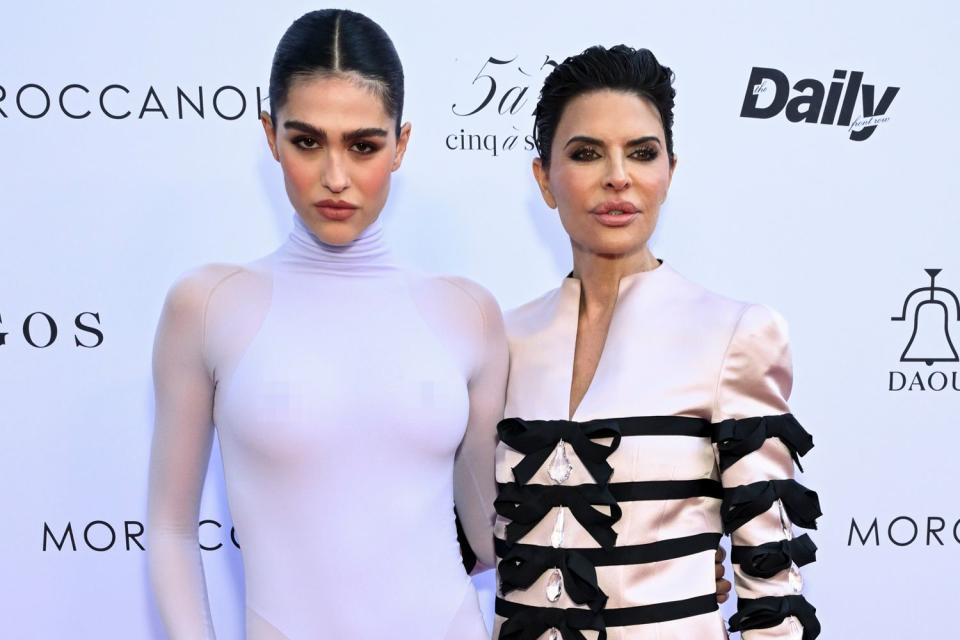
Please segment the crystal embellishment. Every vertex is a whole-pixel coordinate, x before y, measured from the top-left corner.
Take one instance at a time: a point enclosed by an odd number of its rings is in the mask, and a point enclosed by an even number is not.
[[[557,518],[551,535],[551,544],[553,548],[560,548],[563,542],[563,535],[565,515],[563,506],[559,507]]]
[[[777,500],[781,525],[782,530],[787,540],[792,540],[794,536],[791,523],[781,499]]]
[[[562,579],[562,575],[560,570],[554,567],[548,580],[546,591],[547,599],[551,602],[556,602],[560,597],[563,590]]]
[[[566,444],[561,438],[558,442],[554,451],[554,455],[549,468],[549,475],[554,482],[558,484],[562,484],[569,479],[573,467],[570,463],[566,453]]]
[[[801,593],[803,585],[803,579],[801,574],[795,565],[790,567],[788,575],[789,583],[794,592],[798,594]]]

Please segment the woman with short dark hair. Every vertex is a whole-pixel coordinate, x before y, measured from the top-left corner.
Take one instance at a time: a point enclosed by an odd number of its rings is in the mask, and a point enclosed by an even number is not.
[[[816,494],[793,481],[793,462],[813,446],[811,438],[790,414],[787,402],[793,377],[784,319],[767,307],[734,301],[695,285],[654,256],[648,245],[676,168],[672,131],[674,98],[673,75],[650,51],[623,46],[593,47],[564,61],[546,78],[535,114],[535,175],[546,204],[557,211],[572,245],[574,270],[560,286],[506,316],[511,366],[497,462],[497,546],[500,592],[496,607],[499,640],[608,638],[612,640],[719,640],[727,637],[714,594],[713,558],[722,534],[731,532],[740,608],[729,625],[747,640],[773,639],[810,640],[820,632],[814,609],[802,596],[798,567],[814,559],[815,546],[806,535],[794,538],[791,524],[813,528],[820,511]]]

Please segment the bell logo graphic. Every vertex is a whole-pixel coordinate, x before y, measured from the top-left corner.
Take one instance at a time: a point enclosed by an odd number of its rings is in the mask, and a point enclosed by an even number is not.
[[[936,362],[959,362],[960,358],[950,333],[952,315],[954,321],[960,322],[960,300],[951,290],[935,284],[935,280],[941,269],[929,269],[925,272],[931,277],[929,286],[918,288],[910,292],[904,302],[901,315],[892,317],[892,321],[904,321],[911,320],[913,324],[911,336],[900,358],[900,362],[922,362],[929,366]]]

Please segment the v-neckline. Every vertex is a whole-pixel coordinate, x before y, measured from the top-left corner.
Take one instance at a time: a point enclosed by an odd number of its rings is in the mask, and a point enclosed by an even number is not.
[[[574,289],[565,295],[573,298],[573,332],[566,366],[566,391],[563,396],[565,402],[563,415],[570,421],[577,421],[577,416],[587,403],[602,372],[611,335],[614,331],[619,308],[626,291],[636,283],[649,278],[654,274],[667,271],[665,263],[661,259],[657,268],[636,272],[622,277],[618,283],[617,295],[601,351],[591,378],[579,402],[572,412],[570,410],[574,369],[576,356],[576,344],[580,323],[580,303],[583,292],[581,279],[573,277],[572,273],[564,280],[561,290],[571,287]],[[564,304],[570,304],[569,300],[564,300]]]
[[[576,406],[572,406],[574,393],[573,385],[577,361],[577,348],[579,337],[579,331],[581,323],[581,306],[583,302],[583,291],[582,286],[578,287],[579,293],[577,297],[576,320],[574,324],[573,351],[570,367],[570,383],[567,394],[567,410],[568,420],[573,421],[580,408],[584,403],[600,371],[606,349],[607,342],[610,335],[619,302],[620,290],[618,282],[618,290],[602,340],[599,353],[594,367]]]

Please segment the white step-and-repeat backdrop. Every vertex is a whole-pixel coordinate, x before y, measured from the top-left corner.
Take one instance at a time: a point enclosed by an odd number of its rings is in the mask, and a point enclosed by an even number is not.
[[[542,204],[530,172],[532,111],[539,85],[553,62],[595,43],[647,46],[677,72],[676,147],[680,162],[655,241],[656,253],[691,278],[727,295],[770,304],[790,320],[797,372],[792,409],[817,440],[803,482],[820,492],[823,506],[817,563],[805,569],[807,598],[818,607],[826,639],[960,638],[955,609],[960,567],[960,503],[956,496],[960,395],[960,253],[956,174],[960,126],[952,110],[960,101],[954,65],[959,58],[960,6],[944,2],[872,3],[648,2],[459,3],[383,1],[350,3],[382,24],[396,42],[408,76],[405,118],[414,124],[410,149],[384,214],[391,243],[406,262],[430,270],[464,275],[483,283],[509,309],[555,286],[570,267],[569,248],[556,216]],[[314,4],[168,1],[161,3],[16,3],[5,7],[0,20],[0,506],[1,635],[6,638],[162,638],[145,575],[145,496],[152,412],[149,354],[164,292],[179,273],[204,262],[244,262],[273,250],[293,223],[278,166],[269,156],[257,118],[258,102],[265,98],[273,49],[286,26]],[[219,456],[214,450],[199,525],[213,614],[221,638],[242,634],[242,564],[233,542]],[[492,597],[490,575],[480,579],[485,599]]]

